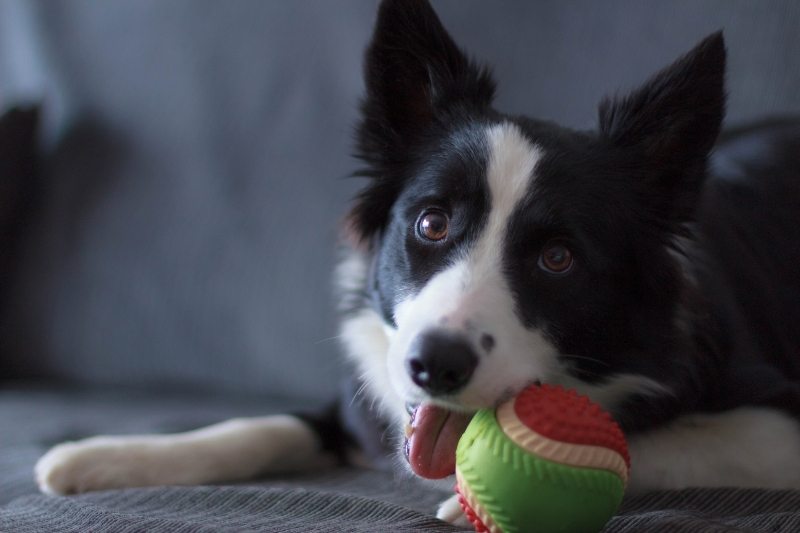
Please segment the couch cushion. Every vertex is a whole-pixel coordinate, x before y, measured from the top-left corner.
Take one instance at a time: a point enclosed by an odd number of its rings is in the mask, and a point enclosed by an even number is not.
[[[108,492],[68,498],[21,498],[0,511],[0,529],[22,533],[46,531],[80,532],[89,530],[171,532],[267,531],[282,532],[372,532],[381,531],[414,532],[423,531],[442,532],[465,531],[434,519],[432,515],[374,499],[340,493],[322,492],[313,490],[243,487],[178,487]]]
[[[432,501],[431,492],[418,489],[412,492],[385,474],[345,471],[341,473],[325,473],[301,481],[307,488],[269,484],[216,487],[168,487],[101,492],[72,497],[31,496],[19,498],[0,509],[0,530],[22,532],[56,531],[79,532],[90,530],[171,532],[182,531],[258,531],[279,532],[298,531],[357,532],[388,531],[470,531],[445,524],[433,518],[431,504],[424,510],[422,503]],[[729,532],[733,531],[796,532],[800,526],[800,492],[732,489],[705,489],[654,493],[628,500],[619,514],[606,525],[605,532],[673,531],[678,532]],[[392,488],[392,497],[386,498],[388,486]]]
[[[33,466],[40,455],[53,443],[103,433],[128,433],[180,431],[231,417],[304,410],[310,406],[291,401],[253,397],[216,397],[212,395],[162,394],[125,390],[68,390],[17,388],[0,391],[0,483],[0,531],[164,531],[459,531],[432,518],[437,503],[448,497],[451,491],[434,488],[402,473],[345,468],[219,487],[166,487],[92,493],[73,497],[50,497],[37,494],[33,478]],[[626,500],[619,515],[610,522],[607,531],[722,531],[743,530],[793,532],[800,530],[800,491],[778,491],[723,489],[708,490],[692,489],[647,494]]]

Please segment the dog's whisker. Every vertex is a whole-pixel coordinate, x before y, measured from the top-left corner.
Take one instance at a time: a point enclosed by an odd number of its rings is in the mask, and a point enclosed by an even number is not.
[[[365,393],[367,385],[367,382],[364,375],[360,378],[361,383],[359,387],[358,387],[350,401],[349,406],[352,407],[355,403],[359,397]]]
[[[592,357],[573,354],[560,354],[560,357],[567,359],[574,360],[583,360],[594,363],[597,363],[607,367],[611,366],[608,362]]]
[[[324,343],[334,341],[343,338],[343,335],[337,335],[330,337],[321,339],[314,342],[315,345],[323,344]]]

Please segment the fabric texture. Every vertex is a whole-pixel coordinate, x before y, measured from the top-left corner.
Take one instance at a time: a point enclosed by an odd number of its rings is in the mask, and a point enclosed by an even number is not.
[[[449,489],[436,488],[400,472],[344,468],[217,487],[162,487],[101,492],[69,497],[52,497],[37,494],[33,476],[34,462],[55,442],[109,432],[122,433],[163,432],[184,430],[232,417],[302,410],[308,406],[293,400],[186,394],[154,394],[143,391],[109,390],[84,391],[44,388],[15,388],[0,392],[0,476],[0,532],[20,532],[151,531],[155,532],[254,531],[274,532],[291,531],[461,531],[433,518],[437,505],[452,494]],[[778,491],[725,489],[691,490],[650,493],[626,500],[620,512],[607,526],[607,531],[633,532],[638,531],[757,531],[794,532],[800,530],[800,491]]]
[[[341,474],[336,482],[315,488],[331,474],[301,481],[305,488],[267,486],[219,487],[166,487],[103,492],[64,498],[33,496],[19,498],[0,510],[0,530],[20,532],[148,531],[155,532],[214,531],[335,532],[422,531],[442,532],[471,531],[437,521],[430,513],[420,509],[420,493],[416,492],[413,504],[407,492],[395,486],[394,498],[381,498],[372,492],[369,497],[351,493],[373,491],[377,481],[389,481],[376,474],[359,476],[359,472],[349,471]],[[603,531],[612,532],[660,531],[711,532],[751,531],[794,532],[800,528],[800,493],[793,491],[774,491],[731,489],[705,489],[654,493],[625,502],[620,513],[609,522]],[[404,500],[404,506],[391,499]]]
[[[0,519],[0,529],[22,533],[46,531],[89,531],[94,528],[117,532],[126,531],[178,532],[201,531],[263,531],[302,532],[311,531],[356,532],[395,531],[401,532],[428,531],[459,531],[431,517],[405,508],[360,497],[298,489],[286,490],[274,489],[194,487],[123,491],[60,499],[24,498],[13,503]]]

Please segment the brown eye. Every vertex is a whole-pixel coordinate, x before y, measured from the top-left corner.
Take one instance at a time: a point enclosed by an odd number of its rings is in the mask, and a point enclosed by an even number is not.
[[[431,210],[423,213],[417,221],[417,232],[420,237],[430,241],[441,241],[447,237],[448,231],[449,220],[446,214],[437,210]]]
[[[540,268],[548,272],[556,274],[563,274],[568,272],[571,268],[573,264],[573,256],[571,251],[563,243],[551,241],[545,245],[539,257],[538,264]]]

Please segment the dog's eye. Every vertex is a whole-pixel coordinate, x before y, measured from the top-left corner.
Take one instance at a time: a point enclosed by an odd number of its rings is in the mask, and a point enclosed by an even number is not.
[[[550,273],[559,274],[564,274],[570,271],[573,265],[573,256],[571,251],[563,243],[556,241],[550,241],[543,248],[538,261],[538,266],[542,269]]]
[[[419,236],[425,240],[434,241],[440,241],[446,238],[448,234],[449,218],[445,213],[439,210],[429,210],[422,213],[417,222],[416,229]]]

